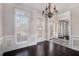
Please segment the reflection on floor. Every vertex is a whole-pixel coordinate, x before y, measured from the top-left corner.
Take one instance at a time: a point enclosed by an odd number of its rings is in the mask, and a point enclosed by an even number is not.
[[[79,56],[79,51],[76,51],[66,47],[59,45],[49,41],[44,41],[46,42],[39,43],[36,45],[25,48],[17,50],[4,53],[3,56]]]
[[[63,46],[70,48],[71,48],[69,44],[69,40],[57,38],[56,40],[56,38],[54,39],[49,40],[49,41],[60,45]]]

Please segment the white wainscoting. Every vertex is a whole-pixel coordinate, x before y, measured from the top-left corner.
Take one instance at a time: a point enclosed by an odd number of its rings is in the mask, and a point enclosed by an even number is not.
[[[71,45],[70,45],[72,49],[74,49],[78,51],[79,51],[79,35],[71,35],[71,42],[70,40]]]
[[[4,38],[3,36],[2,48],[3,52],[5,52],[17,49],[27,47],[33,45],[37,44],[36,43],[34,39],[36,38],[30,37],[29,40],[26,41],[21,43],[20,41],[20,43],[16,42],[16,37],[14,36],[5,36]]]
[[[40,40],[40,41],[36,38],[34,37],[36,36],[32,36],[28,39],[30,40],[25,41],[24,43],[20,43],[16,42],[16,39],[15,38],[17,37],[13,36],[6,36],[2,38],[0,38],[0,55],[4,54],[2,53],[5,52],[17,49],[27,47],[32,45],[36,45],[37,43],[38,42],[45,41],[45,38],[44,40]],[[68,47],[75,50],[79,51],[79,36],[71,36],[70,42],[69,40],[70,45],[67,45],[66,43],[67,46],[65,47]],[[56,43],[58,42],[60,41],[56,41]],[[65,44],[64,45],[62,46],[65,46]],[[3,40],[2,41],[2,39],[3,39]],[[53,42],[54,42],[54,41],[53,40]],[[65,40],[65,42],[66,42],[66,41]]]
[[[68,40],[62,39],[57,38],[59,39],[56,39],[48,40],[51,42],[64,46],[74,50],[79,51],[79,36],[77,35],[71,36],[71,39]]]
[[[30,36],[28,40],[23,42],[18,42],[15,36],[11,35],[3,37],[2,46],[2,51],[5,52],[12,51],[13,50],[22,48],[34,45],[38,44],[37,43],[37,42],[41,42],[46,40],[47,39],[42,39],[38,40],[38,38],[34,35]]]
[[[2,46],[2,39],[4,38],[0,37],[0,57],[3,53]]]

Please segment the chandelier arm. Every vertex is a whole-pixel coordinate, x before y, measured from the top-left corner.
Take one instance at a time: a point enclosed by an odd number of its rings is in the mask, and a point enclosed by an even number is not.
[[[51,3],[49,3],[47,8],[47,5],[44,12],[43,10],[43,14],[47,15],[49,18],[53,17],[54,13],[57,13],[58,11],[57,9],[56,11],[56,6],[55,4],[53,10],[55,11],[51,12],[52,10],[51,9],[51,5],[52,7]]]

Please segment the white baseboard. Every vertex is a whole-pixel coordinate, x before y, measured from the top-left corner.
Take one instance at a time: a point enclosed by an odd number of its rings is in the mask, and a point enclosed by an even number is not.
[[[71,34],[70,46],[72,49],[79,51],[79,35],[77,34],[73,34],[72,36]]]

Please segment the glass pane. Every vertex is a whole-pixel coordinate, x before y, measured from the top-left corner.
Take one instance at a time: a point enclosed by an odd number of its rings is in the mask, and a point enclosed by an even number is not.
[[[27,40],[28,30],[28,20],[29,20],[28,16],[26,16],[24,11],[21,11],[17,10],[16,13],[16,21],[17,33],[17,40],[18,42]]]

